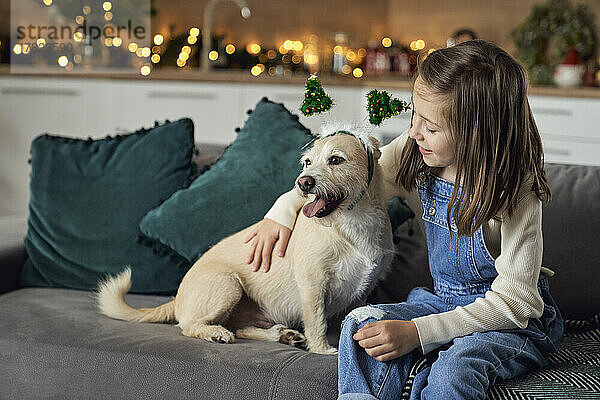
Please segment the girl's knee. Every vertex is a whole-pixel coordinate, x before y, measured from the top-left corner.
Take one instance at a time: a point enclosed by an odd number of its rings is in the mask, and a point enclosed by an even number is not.
[[[358,329],[368,323],[378,321],[384,318],[385,312],[377,307],[371,306],[363,306],[355,309],[350,312],[345,318],[342,324],[342,328],[346,327],[350,323]]]

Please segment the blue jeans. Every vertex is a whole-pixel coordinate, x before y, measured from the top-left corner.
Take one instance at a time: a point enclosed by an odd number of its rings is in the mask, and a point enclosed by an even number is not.
[[[441,348],[435,361],[416,375],[409,399],[484,399],[488,388],[498,380],[506,380],[547,364],[547,352],[556,351],[556,345],[562,335],[562,319],[552,306],[546,306],[540,319],[531,319],[527,328],[484,332],[457,338]],[[424,288],[416,288],[410,293],[406,302],[394,304],[384,304],[361,307],[350,313],[344,321],[340,338],[338,361],[338,388],[340,400],[385,399],[399,399],[402,394],[411,366],[415,360],[421,357],[420,349],[389,362],[380,362],[369,356],[352,338],[353,334],[367,323],[385,319],[406,320],[447,310],[445,300]],[[547,288],[546,278],[542,277],[538,286],[544,301],[552,301]]]

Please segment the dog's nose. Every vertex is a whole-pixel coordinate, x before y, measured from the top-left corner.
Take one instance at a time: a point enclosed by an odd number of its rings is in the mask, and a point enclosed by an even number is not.
[[[315,181],[313,177],[309,176],[303,176],[298,179],[298,185],[301,190],[305,193],[308,193],[315,185]]]

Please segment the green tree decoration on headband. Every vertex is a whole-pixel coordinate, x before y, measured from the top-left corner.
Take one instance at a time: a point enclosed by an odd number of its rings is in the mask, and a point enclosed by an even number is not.
[[[369,117],[369,122],[374,125],[379,126],[386,119],[399,114],[409,109],[409,104],[396,98],[393,98],[389,92],[385,91],[372,90],[367,95],[368,102],[367,106],[367,110]]]
[[[301,106],[300,109],[305,116],[310,116],[314,114],[324,112],[330,110],[333,105],[333,101],[325,92],[321,84],[316,75],[314,74],[310,76],[305,84],[305,97]]]

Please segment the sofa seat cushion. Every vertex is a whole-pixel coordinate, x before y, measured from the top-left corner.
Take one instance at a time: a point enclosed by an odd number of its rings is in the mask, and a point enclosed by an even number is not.
[[[67,289],[45,288],[25,288],[0,296],[0,384],[2,398],[123,399],[209,399],[336,399],[336,357],[328,355],[317,355],[281,344],[240,339],[229,345],[211,343],[183,336],[177,326],[164,324],[140,324],[114,320],[96,313],[93,296],[88,292]],[[168,297],[142,295],[127,295],[127,302],[136,307],[151,307],[167,301]]]

